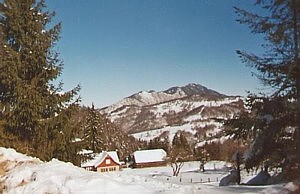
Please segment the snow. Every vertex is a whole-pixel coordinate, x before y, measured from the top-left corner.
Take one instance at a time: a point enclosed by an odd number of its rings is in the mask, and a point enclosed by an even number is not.
[[[114,122],[115,120],[120,118],[122,114],[126,113],[126,112],[129,108],[130,107],[127,107],[123,108],[123,109],[119,111],[115,111],[110,114],[111,121]]]
[[[218,107],[225,104],[229,104],[240,100],[240,97],[229,97],[222,100],[211,101],[207,100],[196,101],[181,100],[183,99],[167,102],[153,106],[153,109],[149,110],[156,116],[157,119],[162,118],[164,114],[168,114],[172,113],[176,114],[185,111],[189,111],[193,110],[197,108],[201,108],[198,114],[190,115],[183,119],[184,123],[179,126],[165,126],[161,128],[158,128],[142,132],[132,134],[136,139],[140,139],[142,140],[149,141],[154,138],[157,137],[164,132],[169,132],[169,138],[171,141],[178,130],[189,132],[194,135],[197,131],[193,129],[200,128],[210,125],[215,127],[211,130],[206,131],[206,136],[213,136],[219,133],[223,129],[223,124],[214,120],[215,119],[206,118],[201,114],[205,108],[210,107]],[[218,118],[223,118],[222,116]]]
[[[43,162],[38,159],[26,156],[18,153],[12,149],[0,148],[0,184],[1,182],[0,192],[5,194],[50,193],[72,194],[87,193],[131,193],[135,194],[142,193],[162,193],[166,194],[181,193],[189,194],[196,193],[207,194],[212,193],[216,194],[243,193],[282,193],[282,191],[294,191],[299,187],[292,183],[285,185],[257,186],[251,186],[237,185],[226,187],[218,187],[218,181],[229,172],[225,169],[232,164],[220,161],[212,161],[205,164],[206,173],[199,172],[199,162],[189,162],[185,163],[178,177],[171,177],[172,171],[170,166],[139,169],[124,169],[118,172],[104,173],[91,172],[75,166],[73,164],[63,162],[53,159],[49,162]],[[249,177],[243,175],[243,177],[249,179]]]
[[[284,188],[285,188],[290,191],[294,191],[293,192],[297,190],[298,188],[299,190],[299,186],[292,182],[291,182],[287,184],[286,184]]]
[[[93,150],[89,150],[83,149],[77,153],[83,155],[88,155],[93,154]]]
[[[231,136],[222,136],[219,138],[215,138],[208,140],[202,141],[198,143],[197,143],[195,147],[197,148],[198,147],[202,147],[207,144],[216,143],[220,143],[222,144],[227,140],[231,138]]]
[[[181,130],[182,131],[191,132],[189,133],[195,134],[196,132],[196,131],[192,129],[196,126],[195,125],[189,123],[179,126],[168,126],[161,128],[155,129],[148,131],[141,132],[132,134],[132,136],[136,138],[137,139],[146,140],[144,141],[149,141],[160,135],[164,132],[169,132],[169,140],[172,140],[174,137],[177,131]]]
[[[0,158],[1,156],[6,158],[7,160],[12,161],[16,161],[21,162],[30,161],[34,159],[31,157],[29,157],[14,151],[14,149],[8,148],[8,149],[0,147]]]
[[[173,113],[178,113],[183,111],[185,107],[184,108],[184,104],[180,103],[180,100],[176,100],[176,101],[169,102],[161,104],[154,106],[155,109],[150,111],[156,115],[156,117],[160,117],[164,115],[166,113],[175,112]]]
[[[7,163],[12,163],[13,168],[4,169],[7,171],[6,176],[1,177],[0,182],[6,183],[4,193],[58,193],[93,193],[97,192],[104,193],[128,193],[134,191],[134,193],[153,193],[153,191],[148,189],[142,185],[136,185],[135,182],[130,183],[110,177],[109,174],[105,175],[98,174],[93,172],[89,172],[70,163],[65,163],[54,159],[49,162],[45,163],[30,157],[18,153],[11,149],[0,148],[0,164]]]
[[[197,131],[193,129],[200,127],[204,127],[208,125],[212,125],[215,126],[213,130],[207,130],[206,134],[207,136],[211,136],[215,135],[221,131],[222,129],[222,123],[217,122],[213,120],[206,120],[204,121],[203,121],[195,123],[186,123],[182,125],[176,126],[167,126],[160,128],[155,129],[148,131],[146,131],[130,134],[137,139],[140,139],[145,141],[149,141],[160,135],[164,132],[168,132],[169,134],[169,140],[172,140],[177,132],[180,130],[182,131],[189,132],[194,135]]]
[[[185,121],[190,122],[202,119],[204,119],[201,115],[201,114],[205,108],[204,106],[203,106],[200,111],[199,114],[193,115],[190,116],[184,119]]]
[[[141,106],[152,105],[165,102],[179,98],[183,98],[187,95],[182,91],[178,91],[174,94],[168,94],[164,92],[150,92],[142,91],[129,97],[127,97],[119,101],[113,105],[112,105],[101,110],[101,113],[110,114],[114,112],[116,110],[124,106]]]
[[[76,138],[71,142],[81,142],[83,140],[80,138]]]
[[[135,162],[138,163],[156,162],[164,161],[167,155],[166,152],[162,149],[153,149],[151,150],[143,150],[135,151],[134,154]]]
[[[201,115],[200,115],[203,110],[204,107],[220,107],[221,105],[228,104],[239,101],[240,99],[240,97],[233,97],[235,98],[230,97],[232,98],[227,98],[220,100],[213,101],[209,100],[192,101],[184,100],[181,99],[163,103],[158,105],[154,106],[154,110],[151,110],[151,112],[158,116],[156,117],[161,117],[163,114],[173,112],[178,113],[184,111],[185,109],[188,110],[192,110],[201,107],[203,107],[199,114],[201,119]]]

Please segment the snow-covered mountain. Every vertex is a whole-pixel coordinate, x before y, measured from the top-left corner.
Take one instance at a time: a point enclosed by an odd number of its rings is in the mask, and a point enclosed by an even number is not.
[[[182,87],[173,87],[166,90],[157,92],[153,91],[146,92],[144,91],[134,94],[110,106],[100,109],[101,113],[106,114],[111,121],[122,129],[122,130],[132,134],[137,138],[148,140],[160,135],[162,133],[167,131],[171,139],[178,130],[187,131],[194,135],[201,134],[205,129],[207,135],[213,136],[222,130],[222,120],[229,118],[244,108],[244,106],[242,98],[238,96],[229,96],[222,94],[198,84],[189,84]]]
[[[139,106],[139,107],[157,104],[165,102],[176,99],[178,99],[193,95],[199,95],[203,94],[204,95],[219,96],[223,96],[224,95],[218,93],[218,92],[208,89],[205,87],[198,84],[188,84],[188,85],[181,87],[173,87],[168,89],[164,91],[157,92],[153,90],[149,91],[141,91],[128,97],[127,97],[112,105],[104,108],[100,111],[103,113],[110,114],[118,109],[123,107],[124,106]]]

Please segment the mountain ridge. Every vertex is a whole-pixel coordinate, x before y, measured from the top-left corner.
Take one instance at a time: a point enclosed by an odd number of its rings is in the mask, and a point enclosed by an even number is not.
[[[221,131],[222,125],[223,124],[215,120],[226,120],[244,108],[243,99],[239,96],[229,96],[207,88],[199,84],[192,83],[181,87],[172,87],[166,90],[157,92],[152,90],[147,92],[145,91],[141,91],[123,99],[112,105],[101,109],[100,112],[105,115],[115,124],[124,131],[135,136],[135,137],[150,140],[146,135],[156,130],[159,131],[154,135],[156,136],[160,135],[159,132],[164,132],[166,128],[170,128],[169,133],[171,139],[178,129],[188,131],[192,134],[200,133],[203,128],[210,128],[210,134],[215,134]],[[133,135],[141,132],[145,132],[145,134]]]
[[[136,93],[124,98],[112,105],[101,108],[100,111],[101,112],[105,114],[109,114],[113,112],[115,110],[122,107],[123,106],[140,106],[140,107],[149,105],[153,105],[162,103],[177,99],[183,98],[195,95],[209,96],[214,97],[225,97],[228,95],[221,94],[213,90],[207,88],[199,84],[191,83],[188,84],[180,87],[176,86],[163,91],[160,91],[156,92],[155,90],[143,91]]]
[[[173,91],[182,90],[187,96],[198,95],[204,94],[217,95],[222,95],[227,96],[219,93],[202,85],[194,83],[190,83],[186,85],[181,87],[175,86],[177,87],[172,87],[164,91],[164,92],[170,94],[174,94],[175,92]]]

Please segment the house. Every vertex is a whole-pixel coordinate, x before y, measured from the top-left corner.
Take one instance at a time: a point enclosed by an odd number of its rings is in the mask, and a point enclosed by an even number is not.
[[[167,164],[166,159],[167,155],[165,151],[162,149],[154,149],[150,150],[145,150],[135,151],[133,154],[134,160],[133,167],[136,168],[150,167],[163,166]]]
[[[81,167],[89,171],[106,172],[119,171],[120,169],[121,164],[119,160],[119,158],[116,151],[112,151],[108,152],[104,151],[99,154],[96,154],[94,158],[95,159],[89,160],[87,161],[82,164],[81,163]]]

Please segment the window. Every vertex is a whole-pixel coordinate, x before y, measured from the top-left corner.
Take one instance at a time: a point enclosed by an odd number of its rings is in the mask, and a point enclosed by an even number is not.
[[[111,160],[109,159],[107,159],[105,160],[106,164],[107,165],[111,164]]]
[[[116,167],[110,167],[109,170],[110,172],[115,171],[116,171]]]

